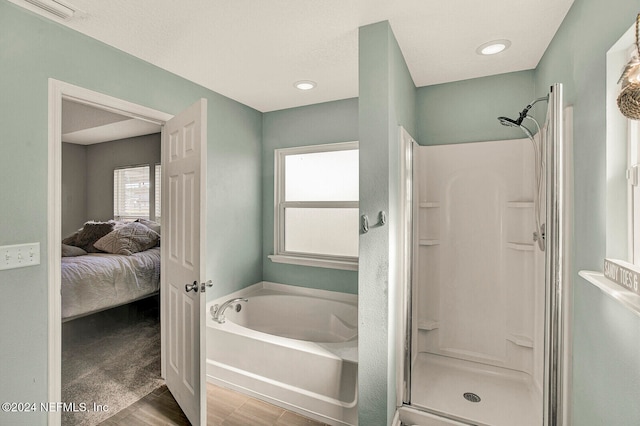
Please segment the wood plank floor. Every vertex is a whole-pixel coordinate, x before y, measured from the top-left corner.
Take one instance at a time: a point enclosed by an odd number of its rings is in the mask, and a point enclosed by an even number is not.
[[[224,388],[207,383],[207,426],[274,426],[321,426],[325,424],[304,417],[276,406]],[[166,386],[162,386],[135,403],[117,413],[100,424],[102,426],[126,425],[131,426],[158,426],[162,425],[181,426],[190,424]]]

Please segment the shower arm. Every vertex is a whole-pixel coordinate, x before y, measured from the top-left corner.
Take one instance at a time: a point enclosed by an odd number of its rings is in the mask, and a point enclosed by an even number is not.
[[[547,96],[541,97],[534,100],[527,105],[520,114],[518,121],[520,125],[524,119],[527,118],[528,111],[537,103],[541,101],[548,101],[548,94]]]

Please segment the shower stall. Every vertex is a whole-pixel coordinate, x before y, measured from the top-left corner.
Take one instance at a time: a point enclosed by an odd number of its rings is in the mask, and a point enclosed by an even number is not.
[[[405,253],[407,269],[403,292],[403,341],[400,421],[406,425],[554,426],[561,424],[562,338],[563,202],[562,85],[553,85],[547,97],[534,100],[514,119],[498,117],[500,124],[521,128],[524,139],[431,146],[405,145],[405,226],[407,233]],[[547,104],[546,120],[541,126],[529,114],[535,103]]]

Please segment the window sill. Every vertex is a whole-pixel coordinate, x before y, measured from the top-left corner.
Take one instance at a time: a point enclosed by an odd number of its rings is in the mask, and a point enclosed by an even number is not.
[[[617,301],[624,307],[638,316],[640,316],[640,296],[631,291],[627,290],[621,286],[605,277],[603,273],[591,271],[580,271],[578,275],[586,280],[600,289],[604,294]]]
[[[287,255],[269,255],[268,258],[275,263],[281,263],[305,266],[328,268],[333,269],[357,271],[358,269],[358,261],[347,261],[331,260],[312,258],[291,256]]]

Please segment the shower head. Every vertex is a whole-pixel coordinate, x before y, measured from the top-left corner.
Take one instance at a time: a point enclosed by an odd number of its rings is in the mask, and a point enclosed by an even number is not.
[[[529,104],[519,113],[519,117],[515,120],[505,117],[498,117],[499,122],[504,126],[515,127],[522,127],[522,123],[527,116],[528,112],[537,102],[542,101],[548,101],[548,96],[536,99]]]
[[[511,119],[507,117],[498,117],[499,123],[505,126],[512,127],[519,127],[520,125],[520,123],[518,121]]]
[[[522,120],[523,121],[525,117],[521,116],[518,120],[514,120],[507,117],[498,117],[498,121],[503,125],[509,127],[515,127],[519,128],[532,140],[533,136],[530,130],[522,124]]]

